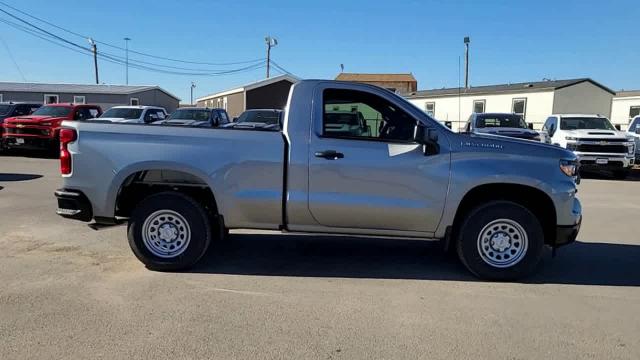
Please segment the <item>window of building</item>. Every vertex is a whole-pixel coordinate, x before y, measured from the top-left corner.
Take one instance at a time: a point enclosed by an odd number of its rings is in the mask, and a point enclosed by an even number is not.
[[[335,138],[345,138],[394,142],[413,142],[414,133],[417,122],[414,118],[389,101],[379,96],[367,92],[339,89],[326,89],[323,94],[323,136]],[[354,112],[350,111],[352,106],[357,106],[358,111]]]
[[[630,121],[636,116],[640,115],[640,106],[631,106],[630,108],[629,115],[629,119]],[[0,100],[1,102],[1,98],[0,96]]]
[[[526,109],[527,99],[525,98],[514,98],[512,102],[512,113],[518,114],[519,115],[524,119],[526,119]]]
[[[486,100],[482,99],[484,100],[475,100],[473,103],[473,112],[476,113],[483,113],[485,112]]]
[[[55,104],[59,102],[59,96],[55,94],[45,94],[44,97],[44,104]]]
[[[76,104],[84,104],[86,103],[85,98],[86,100],[85,96],[74,96],[73,99],[73,103]]]
[[[429,102],[425,103],[425,111],[430,117],[435,118],[435,102]]]
[[[130,98],[130,105],[133,106],[139,106],[140,104],[139,99],[134,97]]]

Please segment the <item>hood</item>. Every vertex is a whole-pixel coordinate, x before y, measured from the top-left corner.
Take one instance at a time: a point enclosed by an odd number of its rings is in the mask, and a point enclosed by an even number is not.
[[[576,155],[572,152],[563,148],[554,145],[546,144],[541,142],[502,136],[497,136],[488,134],[464,133],[453,133],[454,137],[451,144],[461,152],[468,152],[485,153],[490,152],[518,156],[549,157],[560,159],[576,159]]]
[[[570,137],[574,137],[584,139],[600,139],[604,138],[617,139],[626,139],[627,137],[626,133],[621,131],[609,130],[582,129],[581,129],[579,130],[565,130],[565,136]]]
[[[20,123],[25,124],[32,124],[36,125],[42,122],[61,122],[68,119],[64,117],[59,117],[39,115],[30,115],[26,116],[14,117],[5,119],[5,123],[12,124],[16,124]]]
[[[159,125],[166,125],[187,126],[208,126],[210,122],[206,121],[202,121],[183,119],[175,119],[171,120],[161,120],[153,122],[152,124]]]
[[[518,128],[496,127],[489,127],[485,128],[478,128],[474,129],[474,133],[485,134],[498,135],[503,136],[521,138],[528,139],[532,139],[539,136],[538,132],[530,129],[524,128]]]

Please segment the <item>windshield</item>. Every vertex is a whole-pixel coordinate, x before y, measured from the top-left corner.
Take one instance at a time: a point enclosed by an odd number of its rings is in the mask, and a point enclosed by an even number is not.
[[[476,123],[476,128],[491,128],[495,127],[510,128],[527,128],[527,126],[523,119],[520,116],[511,114],[497,115],[499,114],[493,114],[491,115],[486,115],[478,116]]]
[[[113,118],[134,119],[139,119],[142,113],[143,109],[118,108],[112,108],[108,110],[103,114],[102,114],[101,118]]]
[[[279,120],[280,114],[276,111],[246,111],[240,115],[236,122],[239,123],[245,123],[250,122],[270,124],[279,124]]]
[[[35,115],[46,116],[63,117],[67,116],[71,113],[72,109],[71,107],[57,106],[42,106],[31,115]]]
[[[4,115],[8,114],[11,109],[11,105],[0,105],[0,115]]]
[[[605,118],[587,117],[567,117],[561,119],[560,129],[565,130],[591,129],[604,130],[616,130],[612,124]]]
[[[169,116],[168,120],[179,120],[177,119],[183,120],[206,121],[209,119],[209,115],[212,110],[194,109],[184,109],[180,110],[176,110]]]

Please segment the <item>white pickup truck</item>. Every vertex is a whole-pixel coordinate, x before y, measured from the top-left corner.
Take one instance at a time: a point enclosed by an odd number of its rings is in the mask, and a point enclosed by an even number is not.
[[[519,278],[533,272],[540,260],[545,246],[556,247],[575,241],[582,219],[580,203],[576,197],[576,156],[567,150],[537,142],[494,136],[454,133],[399,96],[376,86],[323,80],[305,80],[292,85],[281,128],[203,128],[79,122],[64,123],[61,133],[61,169],[64,187],[56,192],[60,216],[85,221],[95,220],[97,226],[128,222],[128,239],[133,252],[149,269],[174,270],[189,268],[201,258],[209,246],[224,237],[227,229],[262,229],[312,233],[346,234],[422,240],[440,240],[453,248],[470,271],[481,278],[502,280]],[[335,116],[350,111],[358,116]],[[359,119],[356,127],[350,125],[353,118]]]
[[[546,121],[542,129],[542,141],[573,151],[577,156],[582,170],[604,170],[611,171],[616,178],[625,179],[635,164],[635,144],[633,138],[625,133],[616,129],[607,118],[599,115],[577,114],[566,114],[562,115],[551,115]]]
[[[166,111],[163,107],[149,106],[115,106],[106,111],[99,117],[91,120],[93,121],[97,121],[119,123],[138,123],[140,124],[151,123],[155,121],[164,120],[167,115]]]

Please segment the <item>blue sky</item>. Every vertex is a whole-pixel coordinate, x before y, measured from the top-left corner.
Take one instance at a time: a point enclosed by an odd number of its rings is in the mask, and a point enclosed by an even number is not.
[[[414,1],[258,1],[70,1],[3,0],[10,5],[74,31],[108,43],[124,46],[123,36],[131,37],[130,49],[167,57],[203,62],[221,63],[257,59],[265,56],[264,36],[271,33],[280,43],[272,52],[273,59],[289,71],[303,78],[334,78],[344,63],[346,72],[412,72],[418,80],[420,89],[458,86],[458,57],[464,54],[463,37],[469,35],[472,41],[470,83],[474,85],[540,80],[546,78],[590,77],[616,90],[640,88],[640,7],[637,1]],[[26,79],[35,82],[93,83],[94,79],[92,58],[49,43],[0,23],[0,38],[5,41]],[[264,78],[264,68],[246,73],[214,77],[168,75],[130,69],[129,83],[160,85],[188,102],[190,81],[196,82],[196,97]],[[0,43],[0,81],[21,81],[22,77],[11,60],[4,45]],[[125,67],[100,61],[100,81],[111,84],[124,84]],[[137,57],[142,60],[177,66],[202,67]],[[57,31],[56,33],[85,46],[85,40]],[[98,49],[124,56],[122,51],[99,45]],[[230,69],[241,65],[209,67]]]

